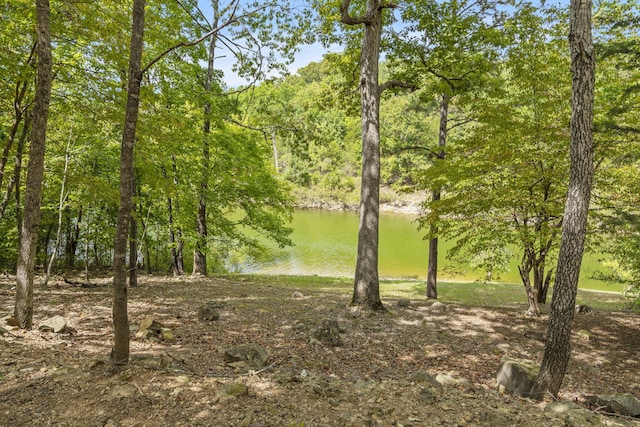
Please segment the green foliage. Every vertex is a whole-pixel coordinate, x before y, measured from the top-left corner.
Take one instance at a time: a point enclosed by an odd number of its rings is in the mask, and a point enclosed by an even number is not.
[[[458,243],[451,255],[467,254],[472,258],[487,251],[501,250],[508,244],[517,243],[523,255],[522,263],[542,263],[543,269],[546,257],[557,243],[566,189],[565,185],[569,162],[568,153],[568,135],[570,79],[564,28],[558,15],[552,11],[544,14],[532,9],[524,9],[514,19],[511,24],[518,32],[512,36],[518,42],[506,50],[504,59],[497,67],[503,80],[499,90],[474,93],[472,112],[477,121],[462,134],[453,139],[445,158],[424,173],[420,182],[424,187],[439,186],[443,188],[443,200],[424,203],[429,213],[420,219],[421,226],[437,231],[441,236],[458,238]]]

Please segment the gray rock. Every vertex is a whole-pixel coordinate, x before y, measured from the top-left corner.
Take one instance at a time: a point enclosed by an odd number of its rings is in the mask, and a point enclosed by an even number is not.
[[[198,307],[198,319],[201,321],[214,321],[220,319],[220,314],[217,308],[217,304],[213,302],[208,302]]]
[[[65,319],[61,315],[57,315],[52,317],[41,322],[39,326],[39,330],[45,332],[49,332],[60,333],[64,332],[67,328],[67,324]]]
[[[549,404],[545,407],[544,412],[556,419],[563,421],[565,427],[570,427],[595,426],[599,426],[603,425],[601,419],[591,411],[580,406],[571,401],[557,401]]]
[[[590,396],[585,396],[589,402],[602,408],[608,412],[616,413],[624,416],[635,417],[640,417],[640,401],[633,395],[629,393],[620,393],[618,394]]]
[[[446,312],[448,309],[448,307],[442,303],[438,301],[436,301],[431,305],[430,310],[438,312]]]
[[[340,327],[339,323],[335,320],[330,319],[324,321],[321,327],[313,331],[312,337],[324,345],[334,347],[343,346],[344,342],[340,334],[344,329]]]
[[[291,297],[293,299],[304,299],[304,295],[300,292],[298,291],[294,291]]]
[[[224,360],[228,363],[244,362],[246,366],[257,369],[260,369],[265,367],[270,354],[268,350],[256,344],[244,344],[230,347],[224,349]]]
[[[517,396],[530,397],[534,387],[540,367],[531,360],[503,359],[499,367],[497,374],[497,385],[504,387],[506,393]]]

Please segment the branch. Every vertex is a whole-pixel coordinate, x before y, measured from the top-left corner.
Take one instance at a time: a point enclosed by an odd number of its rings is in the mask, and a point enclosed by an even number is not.
[[[226,27],[238,21],[244,17],[249,16],[263,9],[267,8],[267,6],[263,6],[259,8],[238,16],[235,16],[239,5],[237,2],[228,21],[206,33],[205,35],[193,41],[187,42],[181,42],[167,49],[152,60],[143,68],[141,69],[140,74],[144,74],[152,66],[168,54],[181,47],[187,47],[196,45],[222,30]]]
[[[356,25],[363,24],[368,25],[373,21],[373,17],[368,15],[366,16],[355,17],[351,17],[348,10],[350,5],[350,0],[343,0],[340,6],[341,18],[341,22],[347,25]]]
[[[413,91],[418,90],[419,88],[420,87],[410,83],[408,83],[394,80],[390,80],[379,86],[379,93],[381,94],[386,90],[388,89],[397,87],[410,89]]]
[[[358,17],[354,17],[350,16],[348,11],[350,4],[351,0],[343,0],[340,6],[341,18],[341,22],[347,25],[356,25],[363,24],[368,25],[372,23],[375,17],[375,13],[373,13]],[[375,10],[377,12],[383,9],[391,9],[399,7],[397,4],[389,2],[386,3],[380,2]]]

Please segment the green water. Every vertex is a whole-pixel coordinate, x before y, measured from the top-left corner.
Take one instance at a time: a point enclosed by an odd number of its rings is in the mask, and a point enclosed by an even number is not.
[[[283,249],[272,249],[266,259],[244,265],[241,271],[249,273],[346,277],[353,276],[356,260],[358,223],[358,214],[351,212],[308,210],[299,210],[295,212],[292,225],[293,231],[292,239],[296,246]],[[417,230],[416,215],[382,212],[380,218],[379,277],[397,278],[426,279],[428,242],[422,239],[423,233]],[[466,262],[456,262],[446,259],[446,254],[454,242],[440,242],[439,255],[439,280],[472,281],[481,280],[486,276],[483,271],[475,270]],[[584,257],[580,283],[580,287],[620,291],[620,284],[608,284],[593,278],[594,273],[608,271],[602,264],[598,255],[588,254]],[[493,280],[504,283],[521,283],[517,268],[517,260],[514,256],[508,271],[502,272]]]

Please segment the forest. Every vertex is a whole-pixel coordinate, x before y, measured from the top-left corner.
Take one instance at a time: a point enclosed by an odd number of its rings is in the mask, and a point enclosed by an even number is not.
[[[305,322],[279,318],[276,300],[314,300],[315,311],[356,320],[357,337],[376,336],[374,316],[399,316],[410,305],[403,297],[396,308],[382,303],[381,292],[388,298],[400,298],[387,290],[378,276],[378,227],[381,204],[401,203],[404,197],[421,197],[417,232],[429,241],[425,291],[418,306],[401,319],[382,317],[386,328],[399,333],[397,325],[421,324],[413,316],[434,309],[446,284],[438,280],[438,238],[456,241],[448,256],[474,261],[486,273],[486,282],[516,257],[527,318],[536,330],[546,329],[541,346],[516,345],[522,358],[542,358],[533,382],[523,395],[533,402],[557,397],[570,368],[572,322],[584,321],[576,312],[581,257],[586,249],[603,254],[610,272],[603,280],[624,284],[624,331],[638,327],[635,315],[640,304],[640,5],[635,0],[538,2],[516,0],[293,0],[288,2],[242,0],[12,1],[0,5],[0,269],[3,279],[1,312],[12,310],[0,328],[6,358],[18,334],[41,333],[33,329],[56,300],[82,318],[95,315],[73,307],[75,296],[99,307],[100,331],[106,328],[108,340],[98,344],[113,372],[135,368],[143,333],[170,299],[187,302],[192,310],[207,299],[215,299],[216,288],[228,293],[222,304],[222,292],[214,307],[220,311],[252,294],[266,294],[263,325],[259,317],[241,325],[244,336],[268,346],[269,322],[292,322],[292,331],[312,333],[311,341],[327,344],[310,330],[318,322],[336,340],[345,331],[317,314]],[[290,278],[289,286],[270,278],[228,275],[234,258],[260,258],[270,245],[289,246],[292,213],[301,208],[355,209],[360,215],[352,297],[341,305],[347,314],[327,306],[343,283],[318,279],[317,289]],[[253,367],[260,372],[278,364],[279,385],[309,386],[334,409],[334,378],[316,377],[312,385],[295,376],[286,378],[285,360]],[[210,376],[187,362],[188,354],[160,362],[164,371],[205,381]],[[330,415],[305,421],[309,425],[364,425],[362,413],[334,421]],[[520,418],[486,419],[476,414],[452,424],[509,425]],[[396,378],[386,369],[371,387],[365,384],[350,393],[384,394],[382,378]],[[294,70],[290,66],[301,52],[326,51],[321,59]],[[365,341],[332,357],[376,357]],[[294,411],[265,417],[273,425],[306,425],[294,422]],[[513,315],[527,329],[524,315],[511,307],[497,307],[503,324]],[[372,426],[392,420],[381,404],[368,416]],[[253,425],[258,412],[234,414],[230,425]],[[473,322],[466,306],[448,309],[459,322]],[[611,358],[638,374],[637,356]],[[426,314],[423,322],[445,331],[445,320]],[[13,378],[0,368],[0,395],[18,396],[18,388],[2,391],[2,377]],[[404,413],[395,426],[429,415]],[[343,383],[354,374],[331,368]],[[406,356],[413,370],[425,356]],[[400,383],[388,384],[390,393],[402,394]],[[177,329],[186,343],[192,330]],[[259,385],[244,384],[255,398]],[[419,389],[421,404],[433,402]],[[291,307],[291,316],[301,316],[301,307]],[[16,359],[32,359],[27,348]],[[212,367],[223,378],[228,367]],[[36,425],[66,418],[41,418]],[[135,383],[133,394],[148,397]],[[74,381],[89,372],[72,371]],[[582,385],[571,384],[570,393],[578,393]],[[228,84],[230,74],[244,83]],[[319,357],[317,346],[305,350]],[[184,317],[171,311],[171,321]]]

